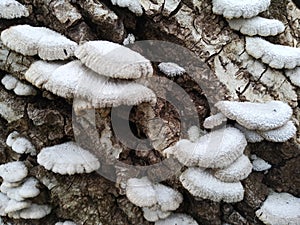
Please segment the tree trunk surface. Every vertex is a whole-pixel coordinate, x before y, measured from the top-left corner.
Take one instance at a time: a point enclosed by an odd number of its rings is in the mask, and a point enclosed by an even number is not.
[[[143,0],[151,6],[141,16],[137,16],[127,9],[114,6],[107,0],[20,0],[30,11],[30,17],[13,20],[0,20],[0,31],[17,24],[25,24],[48,27],[79,43],[91,40],[106,40],[121,43],[129,33],[133,33],[137,41],[146,40],[157,40],[170,42],[184,47],[193,53],[200,61],[205,63],[206,67],[194,69],[193,76],[185,75],[169,79],[184,89],[195,104],[201,128],[204,119],[214,110],[213,104],[222,99],[244,101],[253,101],[264,102],[270,100],[280,100],[288,103],[294,110],[293,118],[299,128],[300,112],[298,105],[300,97],[300,89],[293,85],[285,75],[283,70],[275,70],[248,55],[245,50],[245,36],[232,30],[224,18],[213,14],[211,0],[183,0],[175,10],[167,15],[161,13],[165,1]],[[21,156],[13,152],[5,143],[6,137],[13,131],[17,131],[33,143],[38,152],[44,147],[75,140],[74,136],[80,137],[81,143],[87,147],[95,140],[90,139],[96,134],[82,133],[81,129],[75,126],[72,117],[72,100],[60,98],[45,90],[38,90],[38,95],[31,97],[20,97],[0,85],[0,106],[10,108],[13,114],[8,118],[0,117],[0,163],[21,160],[25,161],[31,175],[39,179],[42,192],[34,201],[52,205],[52,213],[40,220],[15,220],[4,217],[3,221],[17,224],[52,225],[59,221],[71,220],[79,224],[93,225],[154,224],[144,220],[142,210],[130,202],[124,194],[124,183],[129,176],[139,175],[140,171],[130,170],[128,174],[121,166],[103,164],[102,169],[116,178],[115,183],[96,173],[67,176],[56,174],[39,165],[35,156]],[[178,190],[184,195],[184,201],[176,212],[188,213],[200,224],[208,225],[235,224],[262,224],[255,215],[255,211],[259,208],[271,189],[280,192],[288,192],[300,198],[300,133],[298,128],[296,137],[284,143],[273,143],[265,141],[255,144],[248,144],[246,154],[255,154],[271,164],[272,168],[267,172],[252,172],[248,178],[242,181],[245,191],[245,196],[242,202],[231,204],[222,202],[218,203],[193,197],[181,185],[176,174],[162,182]],[[123,144],[114,133],[111,122],[111,108],[97,109],[96,127],[101,137],[98,157],[119,157],[119,161],[131,165],[151,165],[163,161],[162,151],[172,145],[182,137],[186,137],[186,133],[180,134],[181,126],[179,114],[163,97],[158,99],[155,106],[144,103],[131,109],[130,119],[135,135],[140,138],[144,136],[149,137],[152,150],[146,153],[134,151]],[[268,18],[275,18],[286,24],[284,33],[268,39],[275,43],[296,47],[300,47],[300,12],[290,0],[272,0],[271,6],[263,15]],[[8,73],[25,82],[24,74],[36,57],[26,57],[9,50],[0,41],[0,74],[1,78]],[[166,81],[154,84],[157,96],[165,96],[172,92],[170,84]],[[154,77],[164,77],[154,62]],[[122,115],[122,110],[116,111],[119,120],[126,119],[126,115]],[[149,171],[148,176],[159,176],[162,171]],[[172,48],[161,53],[165,57],[170,54],[174,56]],[[186,100],[174,92],[174,99],[181,101]],[[194,124],[184,124],[188,127]]]

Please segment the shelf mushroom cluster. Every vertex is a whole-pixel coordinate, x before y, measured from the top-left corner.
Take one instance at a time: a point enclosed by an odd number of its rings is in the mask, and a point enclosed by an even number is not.
[[[172,214],[172,211],[176,210],[184,199],[180,192],[169,187],[158,183],[153,183],[146,177],[141,178],[132,178],[128,179],[126,187],[126,195],[129,200],[134,204],[140,207],[142,207],[145,219],[156,224],[164,224],[163,221],[171,215],[171,218],[177,214]],[[173,224],[172,222],[168,224]]]
[[[295,86],[300,87],[299,79],[300,81],[300,49],[293,47],[280,45],[271,43],[263,38],[257,37],[258,36],[266,37],[267,36],[274,36],[281,33],[285,30],[284,24],[280,21],[273,19],[269,19],[257,16],[260,12],[266,11],[270,4],[271,0],[245,0],[241,1],[229,0],[213,0],[213,11],[215,14],[222,15],[227,19],[230,27],[235,30],[239,31],[246,36],[246,49],[247,53],[257,59],[261,59],[263,63],[267,64],[271,67],[277,69],[286,69],[285,74]]]
[[[243,153],[247,144],[245,136],[238,129],[231,127],[228,127],[216,130],[202,136],[193,142],[189,140],[183,139],[177,142],[175,145],[164,150],[164,154],[168,157],[174,157],[182,164],[188,167],[180,176],[180,180],[183,186],[194,196],[212,200],[213,201],[237,202],[242,200],[244,195],[244,190],[240,181],[246,178],[251,173],[252,165],[249,159]]]
[[[236,121],[235,127],[243,132],[248,142],[254,143],[266,140],[274,142],[284,142],[295,136],[297,129],[291,119],[293,111],[289,105],[280,101],[272,101],[264,103],[241,102],[229,101],[221,101],[215,104],[220,112],[207,118],[204,122],[204,128],[212,129],[228,119]]]
[[[51,207],[48,205],[39,204],[34,202],[32,199],[36,197],[41,193],[38,187],[37,188],[39,182],[36,178],[32,177],[28,177],[28,170],[24,162],[20,161],[13,161],[0,165],[0,176],[2,177],[3,181],[0,187],[0,216],[7,216],[16,219],[39,219],[44,217],[51,212]],[[31,143],[25,138],[20,136],[17,132],[12,132],[7,138],[6,142],[8,146],[12,147],[12,150],[20,154],[35,154],[35,149]]]

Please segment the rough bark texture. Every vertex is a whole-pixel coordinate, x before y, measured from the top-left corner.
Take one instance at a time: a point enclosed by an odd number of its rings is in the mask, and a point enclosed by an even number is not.
[[[231,30],[223,17],[212,14],[211,0],[183,0],[173,12],[162,15],[163,1],[144,0],[152,4],[139,18],[126,9],[114,6],[107,0],[77,0],[73,1],[63,0],[19,0],[30,9],[30,16],[24,19],[10,20],[0,20],[0,32],[13,24],[27,24],[50,27],[79,43],[89,40],[103,39],[121,43],[128,33],[133,33],[137,40],[164,40],[179,44],[194,52],[200,59],[207,63],[208,68],[194,71],[193,77],[185,75],[181,77],[171,79],[184,88],[194,102],[202,125],[203,120],[213,109],[208,106],[221,99],[248,101],[264,101],[275,99],[287,102],[294,110],[294,119],[299,127],[300,111],[298,105],[300,98],[300,91],[284,76],[284,71],[272,69],[249,56],[245,51],[245,36]],[[103,168],[116,176],[117,183],[110,182],[96,173],[71,176],[63,176],[47,171],[36,163],[36,157],[15,155],[5,143],[5,139],[10,132],[16,130],[32,141],[38,151],[43,147],[74,140],[74,133],[82,138],[82,143],[88,146],[94,141],[89,139],[89,134],[79,134],[80,130],[72,126],[72,100],[65,100],[41,89],[35,97],[20,97],[0,86],[0,107],[9,108],[12,112],[9,116],[0,118],[0,163],[13,161],[23,157],[30,169],[30,174],[40,180],[43,193],[36,201],[45,202],[53,206],[52,214],[41,220],[19,220],[3,219],[18,224],[51,225],[58,221],[70,219],[79,224],[95,225],[150,224],[143,217],[141,209],[130,203],[124,194],[123,183],[126,178],[122,176],[124,169],[103,163]],[[224,222],[237,225],[246,224],[262,224],[255,216],[255,212],[266,198],[270,188],[279,191],[286,191],[300,198],[300,133],[298,128],[297,137],[283,144],[265,142],[254,144],[248,144],[247,153],[255,154],[272,164],[272,168],[266,173],[254,172],[243,182],[246,191],[244,200],[236,204],[215,203],[207,200],[195,199],[180,185],[176,176],[172,176],[164,182],[180,191],[184,196],[184,202],[177,211],[187,213],[194,217],[200,224],[219,225]],[[110,109],[97,109],[97,128],[99,133],[103,134],[105,145],[98,145],[98,157],[115,157],[111,154],[120,154],[120,161],[130,164],[139,165],[156,164],[164,159],[160,152],[178,140],[182,124],[175,109],[161,98],[155,106],[145,104],[135,107],[130,116],[130,120],[138,137],[150,137],[152,150],[146,153],[142,151],[133,151],[120,143],[114,135],[110,123]],[[300,12],[291,1],[272,0],[271,6],[264,16],[281,20],[286,26],[285,32],[275,37],[270,38],[273,42],[291,46],[300,47]],[[24,71],[38,58],[23,56],[9,50],[0,42],[0,76],[9,73],[24,81]],[[165,86],[161,83],[155,88],[160,96],[167,95]],[[154,64],[155,76],[163,76]],[[49,191],[46,187],[50,180],[54,185]],[[180,96],[174,96],[179,101],[186,101]],[[120,112],[119,118],[124,118]],[[133,174],[137,171],[129,171]]]

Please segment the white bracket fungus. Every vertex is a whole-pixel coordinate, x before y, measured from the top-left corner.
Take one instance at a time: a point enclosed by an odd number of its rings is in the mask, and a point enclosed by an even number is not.
[[[271,1],[269,0],[239,0],[241,1],[233,0],[214,0],[212,1],[213,7],[213,13],[220,15],[223,15],[224,17],[229,19],[242,17],[245,18],[249,18],[253,17],[266,10],[269,6]]]
[[[16,78],[11,75],[6,74],[2,79],[1,82],[5,87],[8,90],[13,90],[15,93],[16,94],[20,96],[25,96],[34,95],[36,94],[36,90],[32,87],[29,85],[23,83]]]
[[[56,222],[55,225],[77,225],[77,224],[71,221],[66,221],[62,222]],[[101,225],[100,223],[99,225]]]
[[[40,219],[44,217],[50,213],[51,211],[51,207],[47,205],[43,205],[33,204],[29,207],[21,210],[13,212],[8,214],[9,217],[16,219],[21,219],[19,218],[26,219]]]
[[[53,72],[58,68],[63,65],[61,62],[48,62],[40,60],[38,61],[36,61],[33,63],[31,65],[25,73],[25,79],[35,86],[39,88],[42,88],[44,85],[50,78]]]
[[[261,38],[255,37],[246,37],[246,49],[247,53],[257,59],[261,58],[262,62],[266,63],[267,64],[271,67],[276,69],[280,69],[284,68],[289,69],[293,69],[297,66],[300,66],[300,49],[288,46],[273,44]]]
[[[263,141],[264,139],[259,133],[254,130],[250,130],[244,127],[237,123],[235,123],[234,126],[242,132],[245,136],[247,141],[251,143],[254,143]]]
[[[6,208],[10,199],[4,194],[0,192],[0,216],[6,216],[5,208]]]
[[[207,134],[207,132],[203,130],[202,130],[197,126],[194,125],[190,127],[187,132],[189,140],[193,142],[195,142],[202,136],[206,134]]]
[[[276,142],[284,142],[288,140],[294,136],[296,134],[297,130],[297,129],[292,121],[288,121],[285,125],[276,129],[260,132],[261,136],[265,139],[269,141]]]
[[[246,155],[243,155],[240,157],[229,166],[223,169],[216,170],[214,174],[214,176],[222,181],[227,182],[237,182],[244,179],[248,177],[252,170],[252,165],[249,159]]]
[[[271,168],[272,167],[269,163],[264,160],[260,158],[255,155],[251,155],[250,159],[251,157],[252,162],[254,172],[255,171],[262,172],[260,171],[265,171]]]
[[[184,214],[177,213],[173,214],[167,218],[156,222],[155,221],[155,225],[198,225],[198,224],[191,216]]]
[[[188,140],[180,140],[171,151],[172,151],[171,155],[173,155],[183,164],[187,166],[196,166],[208,168],[223,168],[228,166],[236,160],[240,156],[241,156],[247,144],[247,142],[243,134],[237,129],[230,127],[224,129],[220,129],[209,133],[199,138],[197,142],[193,143]]]
[[[300,87],[300,67],[296,67],[295,69],[291,70],[287,70],[285,71],[285,75],[289,78],[292,83],[298,87]]]
[[[45,89],[59,96],[66,98],[70,98],[75,97],[89,102],[91,106],[98,107],[108,107],[112,106],[114,107],[122,105],[136,105],[142,102],[156,102],[156,97],[153,91],[143,85],[133,82],[123,80],[119,81],[102,76],[87,68],[78,60],[76,60],[57,68],[48,79],[44,86]]]
[[[230,101],[220,101],[214,105],[228,118],[232,120],[236,120],[239,124],[251,130],[262,130],[262,131],[279,128],[287,123],[290,119],[293,113],[291,107],[287,104],[280,101],[272,101],[264,103],[239,102]]]
[[[296,225],[300,224],[300,198],[297,198],[292,195],[288,193],[278,193],[272,192],[267,198],[263,204],[261,208],[256,211],[256,215],[260,220],[266,224],[272,224],[277,225],[282,224]]]
[[[77,43],[68,39],[64,36],[50,29],[43,27],[33,27],[29,25],[17,25],[9,28],[1,32],[1,39],[6,46],[11,49],[15,51],[24,55],[39,55],[40,58],[44,60],[63,60],[69,58],[74,55],[74,52],[77,47]]]
[[[15,131],[11,133],[8,136],[6,141],[7,145],[11,147],[14,152],[21,154],[27,154],[36,155],[36,150],[35,148],[29,140],[23,137],[20,137],[19,133]]]
[[[150,61],[138,53],[128,48],[118,44],[112,42],[106,41],[89,41],[78,47],[75,52],[75,56],[84,64],[89,68],[101,75],[106,76],[113,78],[130,79],[134,79],[139,78],[143,76],[148,77],[153,75],[153,69]]]
[[[140,0],[111,0],[112,4],[114,5],[118,5],[120,7],[128,8],[129,10],[139,16],[141,16],[143,14],[143,10],[141,5],[139,1]]]
[[[6,209],[5,207],[5,212],[8,213],[10,213],[20,210],[27,208],[31,205],[31,202],[27,201],[17,201],[13,199],[10,199],[8,202]]]
[[[143,207],[143,215],[146,220],[152,222],[158,221],[158,220],[167,218],[171,213],[170,211],[163,211],[156,205],[157,206],[149,207]]]
[[[161,62],[158,66],[159,70],[165,74],[166,75],[170,77],[178,76],[184,74],[186,72],[184,68],[175,63],[171,62]]]
[[[239,182],[231,183],[227,182],[223,182],[215,177],[207,171],[200,168],[196,168],[190,167],[180,175],[180,180],[183,186],[194,196],[212,200],[218,202],[222,201],[230,203],[242,201],[244,196],[244,190],[242,184]]]
[[[219,126],[224,123],[227,122],[227,117],[222,113],[218,113],[214,115],[212,115],[210,116],[205,119],[203,124],[204,128],[209,129],[213,129],[215,127]]]
[[[138,179],[139,178],[134,178],[128,179],[127,184],[126,191],[126,195],[130,202],[140,207],[149,207],[154,206],[157,202],[156,193],[152,183],[147,177],[145,177]]]
[[[37,162],[48,170],[52,170],[54,173],[58,173],[63,175],[67,174],[72,175],[76,173],[90,173],[100,168],[100,164],[97,158],[88,151],[83,149],[74,142],[68,142],[50,147],[46,147],[41,150],[37,157]]]
[[[278,34],[283,32],[285,28],[283,23],[281,21],[274,19],[269,19],[257,16],[249,19],[242,19],[240,18],[236,19],[228,20],[229,26],[233,29],[241,32],[242,34],[250,36],[258,35],[261,36],[274,36]]]
[[[23,5],[18,2],[19,1],[13,0],[1,0],[0,3],[0,18],[9,19],[11,19],[23,17],[27,17],[29,16],[29,12],[27,8]]]
[[[3,179],[4,180],[8,182],[18,182],[22,180],[27,176],[28,172],[27,168],[23,162],[17,161],[13,161],[15,162],[11,162],[4,164],[0,165],[0,175]]]

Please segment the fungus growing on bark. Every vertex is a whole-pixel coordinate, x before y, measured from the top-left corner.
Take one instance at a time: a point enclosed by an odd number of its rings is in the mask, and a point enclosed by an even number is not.
[[[300,66],[300,49],[288,46],[273,44],[261,38],[255,37],[246,37],[246,49],[247,53],[257,59],[260,59],[271,67],[276,69],[280,69],[284,68],[289,69],[293,69],[298,66]]]
[[[42,148],[40,152],[37,156],[37,162],[48,170],[64,175],[66,174],[71,175],[78,173],[90,173],[100,168],[100,164],[97,158],[88,151],[82,148],[73,142],[67,142],[62,144],[56,145],[49,147]]]
[[[158,66],[159,70],[165,74],[166,75],[170,77],[178,76],[184,74],[186,72],[184,68],[175,63],[171,62],[161,62]]]
[[[26,80],[33,84],[35,86],[39,88],[42,88],[44,85],[49,79],[54,71],[58,68],[63,65],[61,62],[48,62],[40,60],[33,63],[32,63],[28,70],[25,72],[25,76]]]
[[[250,36],[258,35],[261,36],[273,36],[283,32],[285,28],[283,23],[281,21],[274,19],[269,19],[257,16],[249,19],[242,19],[240,18],[236,19],[228,20],[229,26],[233,29],[239,31],[243,34]]]
[[[288,140],[294,136],[296,134],[297,130],[297,129],[292,121],[288,121],[285,125],[276,129],[260,132],[261,136],[265,139],[269,141],[276,142],[284,142]]]
[[[75,52],[75,56],[84,64],[89,68],[103,76],[107,76],[113,78],[130,79],[134,79],[139,78],[142,76],[148,77],[153,75],[153,69],[150,61],[138,53],[128,48],[118,44],[112,42],[106,41],[89,41],[78,47]]]
[[[264,139],[259,133],[254,130],[250,130],[244,127],[237,123],[235,123],[234,126],[238,129],[244,134],[247,141],[251,143],[254,143],[263,141]]]
[[[8,90],[13,90],[17,95],[24,96],[34,95],[36,94],[36,90],[32,87],[23,83],[16,78],[11,75],[6,74],[2,79],[1,82],[5,87]]]
[[[10,146],[14,152],[21,154],[27,154],[36,155],[36,150],[35,148],[29,140],[23,137],[20,137],[19,133],[15,131],[8,135],[6,142],[8,146]]]
[[[77,225],[77,224],[71,221],[66,221],[62,222],[56,222],[55,225]],[[99,225],[101,225],[100,223]]]
[[[141,5],[139,1],[137,0],[111,0],[112,4],[114,5],[118,5],[120,7],[128,8],[129,10],[139,16],[141,16],[143,14],[143,10]]]
[[[237,182],[244,179],[248,177],[252,170],[252,165],[249,159],[246,155],[243,155],[240,157],[229,166],[225,168],[221,169],[215,171],[214,176],[222,181],[227,182]]]
[[[1,0],[0,3],[0,18],[9,19],[11,19],[23,17],[27,17],[29,16],[29,12],[27,8],[23,5],[18,2],[19,1],[13,0]]]
[[[285,75],[289,78],[292,83],[298,87],[300,87],[300,67],[296,67],[295,69],[291,70],[287,70],[285,71]]]
[[[21,219],[19,218],[26,219],[40,219],[44,217],[50,213],[51,211],[51,207],[47,205],[31,204],[28,208],[22,209],[23,210],[13,212],[8,214],[9,217],[16,219]]]
[[[0,216],[6,216],[5,208],[6,208],[10,199],[4,194],[0,192]]]
[[[206,131],[202,131],[199,127],[194,125],[195,126],[192,126],[188,129],[187,134],[188,132],[188,137],[190,141],[195,142],[203,135],[207,133],[203,133]]]
[[[213,13],[220,15],[223,15],[224,17],[229,19],[242,17],[245,18],[249,18],[253,17],[266,10],[269,6],[271,1],[269,0],[244,0],[240,1],[232,0],[214,0],[212,1],[213,7]]]
[[[250,157],[252,161],[253,169],[254,171],[258,171],[259,172],[267,170],[271,168],[272,167],[269,163],[262,159],[258,157],[254,154],[255,155],[251,155],[251,157]]]
[[[193,143],[188,140],[183,139],[176,143],[175,147],[167,150],[171,151],[167,154],[173,155],[183,164],[187,166],[196,166],[208,168],[223,168],[228,166],[234,162],[239,156],[241,156],[247,144],[247,142],[243,134],[237,129],[230,127],[222,129],[220,129],[209,133],[199,138],[197,142]]]
[[[300,198],[297,198],[292,195],[288,193],[280,193],[272,192],[267,198],[261,207],[261,208],[256,211],[256,215],[263,223],[268,224],[286,224],[295,225],[300,224]]]
[[[156,222],[155,221],[155,225],[198,225],[198,224],[191,216],[184,214],[177,213],[173,214],[167,218]]]
[[[213,129],[215,127],[219,126],[224,123],[227,122],[227,117],[222,113],[218,113],[214,115],[212,115],[210,116],[205,119],[203,124],[204,128],[209,129]]]
[[[27,208],[31,205],[31,202],[27,201],[17,201],[13,199],[10,199],[8,202],[6,209],[5,207],[5,212],[8,213],[10,213],[20,210]]]
[[[168,211],[162,211],[156,204],[155,206],[149,207],[143,207],[143,215],[146,220],[152,222],[158,221],[158,220],[166,218],[172,213]]]
[[[200,168],[191,167],[184,171],[180,176],[180,180],[184,188],[186,189],[194,196],[212,200],[218,202],[222,201],[230,203],[234,202],[238,202],[243,200],[244,194],[244,190],[242,184],[239,182],[231,183],[227,182],[223,182],[212,175],[211,173]]]
[[[157,203],[157,199],[155,190],[152,183],[147,177],[145,177],[138,179],[139,178],[134,178],[128,179],[127,184],[126,191],[126,195],[129,200],[130,201],[134,204],[140,207],[149,207],[153,206]]]
[[[0,165],[0,175],[3,179],[4,180],[8,182],[17,182],[21,181],[27,176],[28,172],[27,168],[23,162],[17,161],[13,161],[15,162],[11,162],[4,164]]]
[[[1,32],[1,39],[6,46],[11,49],[23,55],[27,55],[31,56],[33,55],[37,55],[44,60],[63,60],[73,56],[75,50],[78,44],[70,40],[64,36],[50,29],[43,27],[33,27],[29,25],[17,25],[9,28]]]
[[[263,131],[278,128],[286,124],[290,119],[293,113],[291,107],[287,104],[280,101],[272,101],[264,103],[239,102],[231,101],[220,101],[214,105],[228,118],[232,120],[236,120],[239,124],[251,130],[259,130]]]
[[[156,102],[156,97],[153,91],[142,85],[137,83],[126,81],[120,81],[107,78],[109,77],[102,76],[87,68],[78,60],[66,64],[56,69],[48,79],[44,86],[44,88],[59,96],[66,98],[70,98],[74,97],[85,100],[95,107],[114,107],[122,105],[136,105],[142,102]]]

